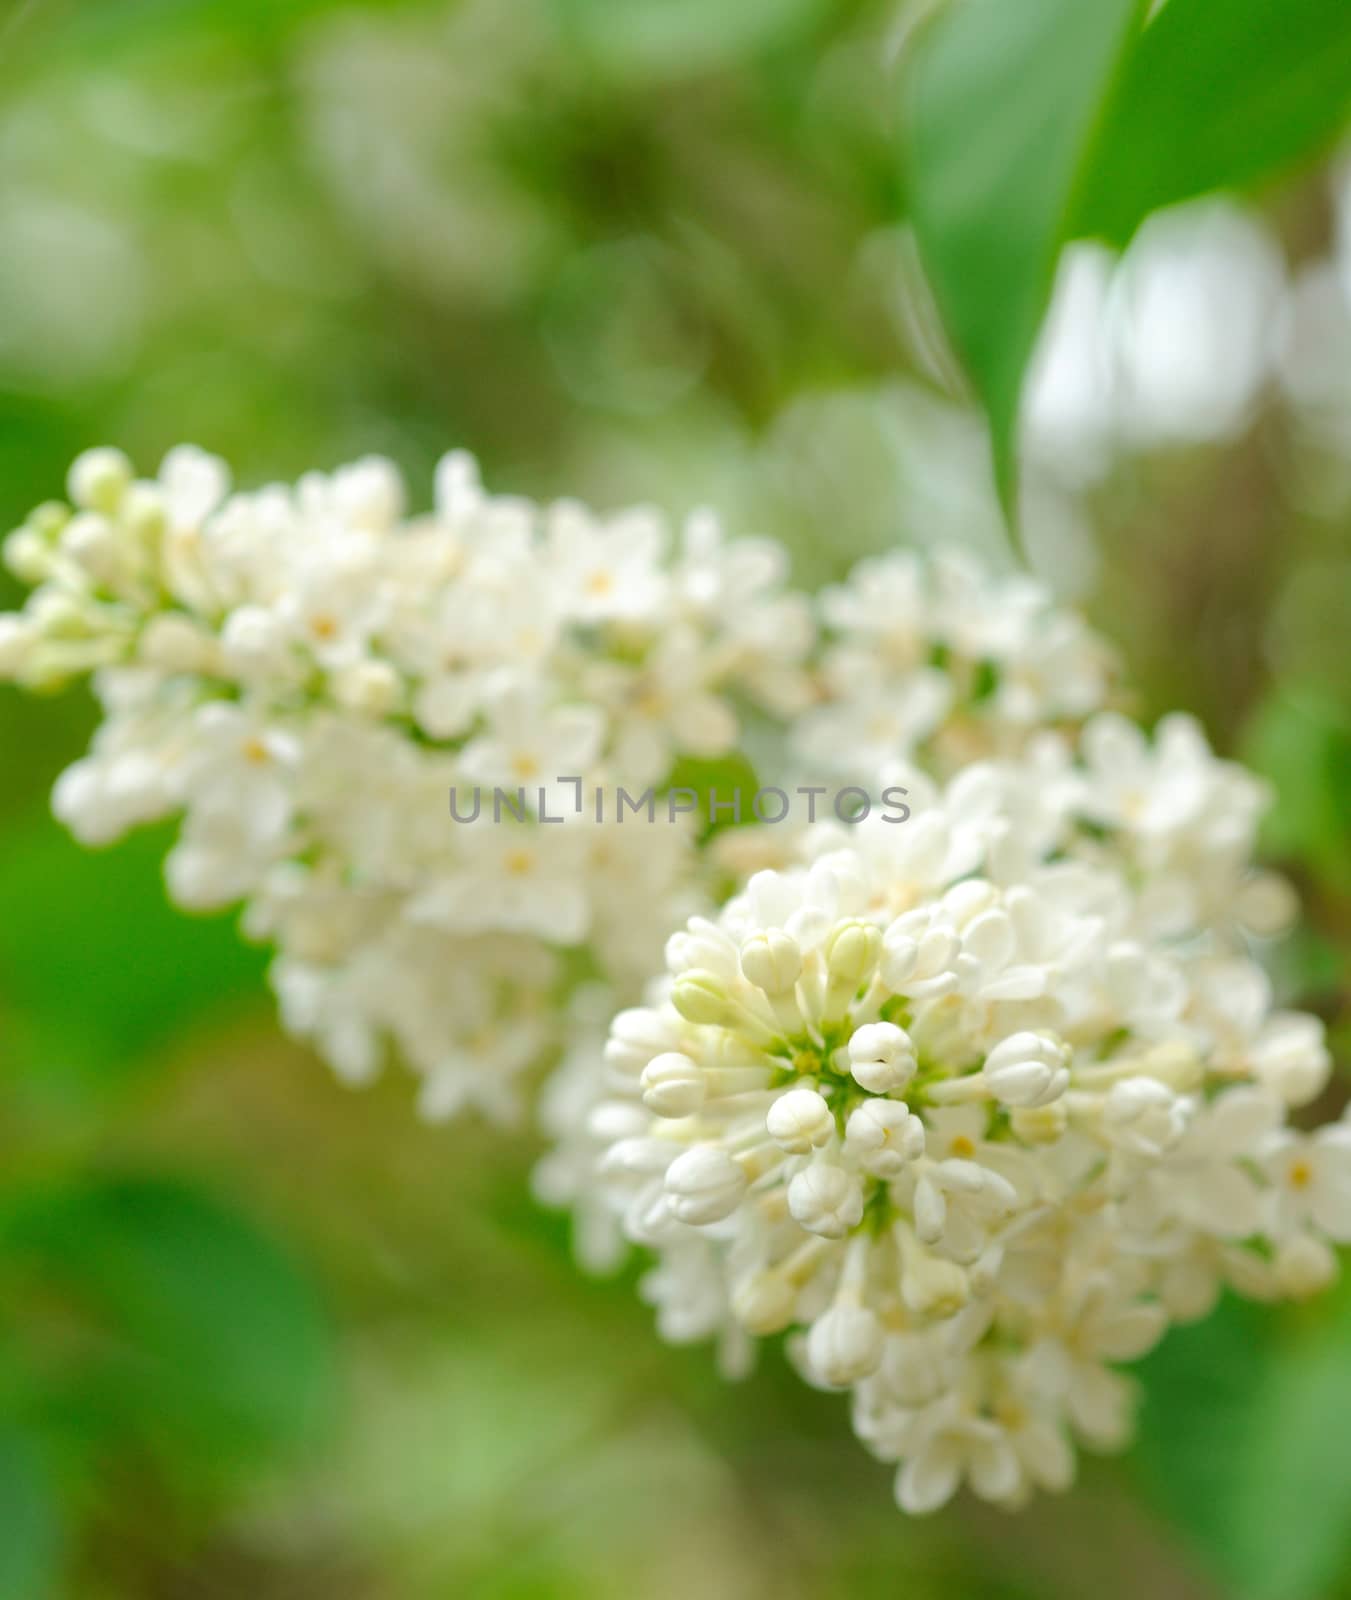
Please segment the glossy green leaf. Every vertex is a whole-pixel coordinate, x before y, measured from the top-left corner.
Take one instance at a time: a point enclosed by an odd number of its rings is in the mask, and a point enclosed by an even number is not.
[[[997,481],[1007,510],[1015,496],[1017,411],[1025,372],[1050,295],[1056,262],[1094,146],[1104,106],[1140,22],[1139,0],[953,0],[927,27],[917,46],[909,84],[911,213],[923,258],[944,322],[990,418]]]
[[[1007,510],[1015,495],[1018,400],[1051,292],[1058,252],[1068,240],[1093,235],[1123,245],[1150,212],[1216,189],[1247,189],[1327,146],[1351,118],[1351,8],[1341,0],[1169,0],[1142,30],[1139,7],[1120,0],[1085,5],[1076,0],[950,0],[918,44],[911,82],[911,194],[914,225],[940,312],[989,417],[997,480]]]
[[[1221,188],[1247,188],[1328,145],[1351,117],[1351,4],[1335,0],[1169,0],[1134,50],[1115,96],[1071,232],[1124,244],[1150,211]]]

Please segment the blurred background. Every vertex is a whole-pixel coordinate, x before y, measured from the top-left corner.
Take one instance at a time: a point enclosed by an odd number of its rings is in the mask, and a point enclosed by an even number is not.
[[[663,1349],[631,1282],[587,1283],[569,1262],[566,1226],[527,1199],[530,1140],[416,1125],[406,1082],[350,1094],[275,1030],[263,972],[228,921],[185,920],[163,905],[155,834],[90,857],[49,821],[46,794],[93,726],[92,705],[0,694],[0,1600],[545,1600],[682,1596],[1049,1600],[1083,1595],[1334,1600],[1351,1594],[1351,1293],[1279,1313],[1229,1306],[1149,1359],[1139,1449],[1014,1519],[965,1502],[927,1523],[904,1520],[835,1398],[812,1394],[775,1357],[731,1390],[706,1352]],[[149,470],[183,438],[227,455],[248,485],[383,450],[423,486],[439,452],[466,444],[500,489],[722,509],[732,529],[784,538],[809,586],[892,544],[961,541],[1014,564],[989,485],[988,446],[937,327],[908,228],[894,77],[913,15],[893,0],[499,0],[365,5],[314,0],[9,0],[0,10],[0,521],[56,493],[77,450],[115,442]],[[1182,705],[1277,786],[1267,846],[1305,895],[1306,919],[1274,959],[1280,994],[1325,1016],[1343,1068],[1351,1059],[1351,168],[1335,160],[1281,184],[1257,208],[1217,197],[1151,219],[1122,260],[1086,246],[1066,256],[1026,406],[1023,505],[1028,561],[1122,648],[1146,719]]]

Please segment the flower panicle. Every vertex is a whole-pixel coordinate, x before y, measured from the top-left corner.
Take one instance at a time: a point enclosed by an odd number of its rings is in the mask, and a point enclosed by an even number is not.
[[[1117,1368],[1148,1351],[1171,1323],[1203,1315],[1225,1286],[1255,1298],[1302,1297],[1325,1287],[1338,1270],[1333,1245],[1351,1240],[1351,1125],[1296,1133],[1286,1115],[1322,1090],[1331,1067],[1317,1019],[1271,1010],[1259,969],[1238,954],[1216,955],[1224,925],[1160,927],[1125,840],[1114,854],[1067,812],[1033,852],[1007,853],[1010,806],[973,801],[973,772],[920,794],[913,830],[821,825],[802,836],[796,863],[755,875],[714,921],[696,919],[671,941],[648,1005],[619,1013],[595,1070],[588,1120],[596,1162],[588,1195],[607,1200],[619,1231],[658,1260],[647,1289],[667,1327],[741,1351],[779,1333],[813,1385],[850,1391],[856,1432],[873,1453],[897,1465],[897,1499],[912,1513],[937,1508],[966,1480],[978,1495],[1008,1506],[1071,1481],[1077,1448],[1119,1448],[1131,1434],[1132,1387]]]

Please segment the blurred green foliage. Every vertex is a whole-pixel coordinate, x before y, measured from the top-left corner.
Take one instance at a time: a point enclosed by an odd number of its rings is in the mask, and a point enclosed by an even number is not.
[[[1314,1600],[1350,1595],[1347,1300],[1282,1316],[1231,1306],[1151,1357],[1140,1451],[1015,1520],[965,1504],[929,1524],[904,1523],[833,1398],[810,1393],[777,1356],[739,1389],[720,1383],[708,1352],[660,1348],[631,1280],[589,1285],[566,1260],[566,1227],[527,1202],[528,1139],[418,1127],[399,1082],[352,1097],[278,1037],[261,981],[264,963],[226,920],[189,922],[163,905],[155,834],[90,856],[48,821],[44,796],[93,723],[89,706],[2,694],[0,705],[0,1588],[2,1600],[390,1600],[681,1595],[1016,1600],[1147,1595]],[[537,493],[723,506],[733,527],[786,539],[802,582],[819,583],[888,543],[961,535],[1008,562],[980,430],[952,400],[952,367],[915,265],[926,173],[902,126],[911,11],[876,0],[470,0],[452,3],[29,0],[0,16],[0,499],[8,522],[56,490],[69,457],[94,442],[120,443],[149,467],[181,437],[226,453],[250,483],[381,448],[419,475],[448,443],[471,446],[495,483]],[[1346,505],[1270,403],[1230,441],[1125,456],[1086,497],[1085,525],[1032,554],[1123,648],[1147,717],[1187,705],[1276,785],[1268,844],[1307,897],[1308,918],[1274,967],[1284,996],[1320,1010],[1347,1060],[1351,793]],[[1300,0],[1269,50],[1228,52],[1201,100],[1165,95],[1174,124],[1121,140],[1110,198],[1128,211],[1217,181],[1216,150],[1255,177],[1296,153],[1273,128],[1289,95],[1243,90],[1240,71],[1299,62],[1301,137],[1331,128],[1341,46],[1303,30],[1344,22],[1345,10]],[[1036,231],[967,244],[948,286],[1015,344],[1003,387],[1026,359],[1097,106],[1059,125],[1057,161],[1018,169],[1056,189],[989,215]],[[1329,229],[1318,173],[1277,190],[1270,215],[1292,260],[1325,247]],[[1076,51],[1045,50],[1015,83],[1029,137],[1055,94],[1103,86]],[[944,119],[964,163],[1017,127],[994,79]],[[1193,15],[1237,31],[1261,8],[1169,3],[1151,28],[1159,52]],[[1000,277],[1016,247],[1023,285]]]

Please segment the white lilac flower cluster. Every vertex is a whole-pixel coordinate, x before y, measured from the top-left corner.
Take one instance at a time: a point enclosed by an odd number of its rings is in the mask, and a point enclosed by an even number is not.
[[[147,482],[115,451],[91,451],[72,467],[69,505],[42,506],[5,545],[10,567],[36,589],[23,613],[0,617],[0,676],[41,691],[90,675],[105,712],[91,751],[58,781],[56,812],[89,844],[166,816],[183,818],[166,870],[172,896],[189,908],[244,902],[246,932],[272,943],[283,1020],[357,1082],[395,1053],[421,1075],[423,1113],[513,1110],[533,1067],[562,1056],[539,1104],[550,1148],[534,1177],[540,1198],[573,1208],[580,1259],[604,1269],[637,1244],[655,1259],[641,1286],[671,1341],[716,1337],[732,1371],[780,1332],[810,1382],[851,1391],[857,1433],[897,1470],[901,1505],[933,1509],[963,1481],[1005,1505],[1070,1481],[1077,1445],[1110,1449],[1130,1434],[1132,1387],[1116,1366],[1146,1352],[1170,1322],[1203,1315],[1224,1285],[1260,1299],[1313,1293],[1337,1272],[1330,1242],[1351,1239],[1351,1123],[1297,1134],[1285,1114],[1319,1095],[1330,1067],[1317,1019],[1280,1010],[1248,946],[1293,914],[1288,888],[1250,865],[1265,790],[1177,716],[1148,736],[1111,709],[1116,673],[1103,643],[1027,578],[992,579],[963,557],[887,556],[821,598],[821,650],[809,601],[786,590],[777,545],[723,540],[708,514],[689,520],[675,549],[657,517],[487,495],[465,455],[440,463],[431,513],[410,516],[396,470],[377,458],[288,486],[232,495],[221,463],[183,447]],[[689,818],[624,828],[589,803],[608,789],[669,785],[677,762],[733,750],[739,701],[754,705],[802,772],[899,787],[909,805],[856,823],[730,830],[706,851]],[[680,924],[647,1005],[615,1014]],[[517,795],[517,807],[447,808],[459,786]],[[750,882],[710,921],[720,877]]]
[[[974,763],[944,786],[911,774],[913,817],[906,825],[821,823],[801,837],[798,864],[756,874],[714,921],[696,917],[672,938],[649,1004],[616,1016],[588,1107],[576,1061],[569,1067],[573,1131],[550,1159],[554,1190],[563,1156],[596,1176],[575,1188],[593,1234],[604,1199],[628,1239],[656,1257],[643,1286],[668,1339],[720,1338],[726,1364],[743,1365],[757,1339],[788,1331],[790,1352],[810,1383],[851,1391],[855,1430],[869,1449],[897,1467],[896,1497],[908,1512],[936,1509],[966,1480],[978,1495],[1008,1507],[1071,1482],[1077,1448],[1118,1448],[1131,1433],[1133,1385],[1116,1367],[1148,1352],[1171,1322],[1203,1316],[1225,1286],[1257,1299],[1307,1295],[1327,1285],[1338,1268],[1330,1242],[1351,1240],[1351,1124],[1296,1133],[1286,1118],[1323,1089],[1331,1066],[1317,1019],[1279,1010],[1231,912],[1245,903],[1270,916],[1278,892],[1247,866],[1262,788],[1240,768],[1215,759],[1190,721],[1172,718],[1152,741],[1109,712],[1089,721],[1080,743],[1042,733],[1023,759]]]
[[[1038,729],[1075,725],[1110,702],[1116,670],[1110,652],[1081,617],[1054,604],[1044,585],[1027,576],[993,577],[967,554],[943,549],[927,559],[908,551],[862,562],[846,584],[824,591],[819,607],[828,642],[819,670],[821,704],[802,718],[795,731],[796,754],[811,769],[872,779],[902,758],[920,757],[927,769],[948,773],[977,758],[1015,753]]]
[[[391,1045],[422,1076],[422,1110],[444,1116],[465,1102],[510,1111],[518,1081],[559,1032],[557,950],[584,945],[621,990],[658,957],[666,932],[702,899],[693,827],[598,826],[589,797],[607,784],[660,785],[679,757],[718,757],[737,741],[734,695],[783,716],[804,702],[812,625],[807,601],[783,590],[784,555],[773,543],[724,543],[711,515],[690,518],[675,549],[659,517],[641,510],[603,518],[570,501],[547,507],[484,492],[471,458],[454,453],[439,464],[432,513],[408,516],[397,470],[375,457],[292,485],[231,494],[224,464],[189,446],[172,451],[155,481],[138,480],[121,453],[92,450],[70,470],[70,504],[43,505],[5,544],[9,566],[36,589],[22,614],[0,616],[0,675],[41,691],[91,673],[105,715],[89,754],[60,777],[54,808],[82,842],[103,844],[136,825],[182,815],[166,874],[173,899],[190,909],[244,902],[246,931],[276,945],[274,978],[286,1024],[317,1043],[343,1076],[357,1082],[374,1074]],[[453,819],[447,797],[455,785],[479,790],[477,807],[464,795]]]

